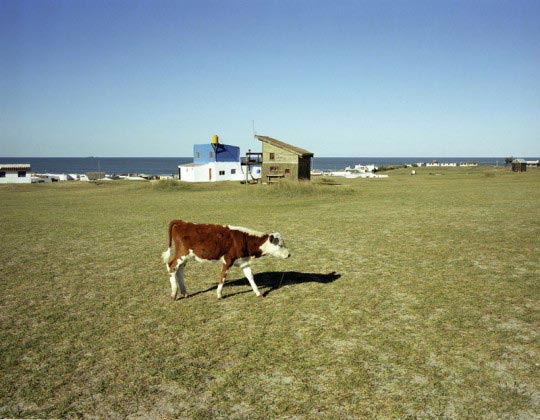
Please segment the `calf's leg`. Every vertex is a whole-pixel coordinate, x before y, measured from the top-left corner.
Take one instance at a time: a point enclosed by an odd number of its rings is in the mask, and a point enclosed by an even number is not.
[[[176,270],[171,273],[169,273],[170,277],[171,291],[171,298],[176,301],[178,289],[178,281],[177,283],[176,275],[177,271]]]
[[[244,266],[246,267],[242,267],[244,274],[248,280],[256,296],[261,296],[261,294],[257,287],[256,283],[255,283],[252,271],[250,267],[248,266]]]
[[[226,263],[224,263],[222,267],[220,279],[220,281],[217,288],[217,298],[220,299],[222,298],[222,291],[224,283],[225,280],[228,273],[229,267],[230,269],[230,264]]]
[[[171,290],[171,299],[176,300],[178,293],[179,286],[181,292],[184,297],[188,296],[184,281],[184,275],[183,275],[186,262],[182,258],[175,261],[177,262],[171,261],[168,265],[168,270],[170,278]]]
[[[179,285],[181,294],[186,298],[190,295],[188,293],[185,285],[184,274],[185,263],[180,265],[177,271],[177,278]]]

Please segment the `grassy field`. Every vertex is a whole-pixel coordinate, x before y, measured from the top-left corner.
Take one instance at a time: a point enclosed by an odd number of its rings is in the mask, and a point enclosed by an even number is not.
[[[0,187],[0,317],[0,417],[211,418],[415,418],[540,418],[540,169],[517,175],[504,168],[481,167],[469,169],[419,168],[415,177],[406,170],[389,171],[389,179],[317,181],[313,185],[247,186],[236,184],[188,185],[172,183],[68,183]],[[191,263],[186,267],[186,285],[192,297],[172,302],[168,277],[159,256],[167,247],[167,224],[173,217],[196,222],[240,225],[264,231],[280,230],[293,256],[289,260],[261,259],[252,266],[257,284],[266,297],[257,299],[239,268],[231,271],[220,301],[216,299],[219,265]]]

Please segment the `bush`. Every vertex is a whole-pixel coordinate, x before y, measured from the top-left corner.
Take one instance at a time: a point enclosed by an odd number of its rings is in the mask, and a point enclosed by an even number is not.
[[[337,181],[335,179],[328,177],[322,177],[321,178],[317,178],[317,179],[312,181],[316,186],[316,184],[323,185],[338,185]]]
[[[172,191],[191,190],[193,189],[193,185],[189,183],[172,179],[163,179],[165,180],[152,181],[151,185],[152,185],[153,189],[163,191]]]
[[[373,172],[381,172],[398,169],[403,168],[407,168],[407,166],[405,165],[393,165],[385,166],[383,165],[374,170]]]
[[[323,181],[324,177],[321,180],[316,182],[306,181],[299,181],[283,180],[271,185],[260,185],[257,189],[257,193],[262,194],[272,194],[289,197],[294,197],[312,195],[327,195],[348,194],[355,190],[347,186],[339,184],[334,180]],[[329,188],[329,186],[334,186],[334,188]]]

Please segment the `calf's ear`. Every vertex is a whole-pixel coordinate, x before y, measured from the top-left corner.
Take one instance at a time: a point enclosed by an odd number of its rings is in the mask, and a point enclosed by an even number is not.
[[[270,238],[270,242],[274,245],[278,245],[279,243],[279,239],[276,237],[272,235],[270,235],[269,240]]]

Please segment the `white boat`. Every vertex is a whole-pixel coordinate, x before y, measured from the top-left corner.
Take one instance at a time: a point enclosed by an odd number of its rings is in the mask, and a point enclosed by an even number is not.
[[[329,176],[351,178],[387,178],[389,175],[380,175],[372,173],[378,169],[378,167],[374,165],[362,165],[358,164],[353,167],[348,166],[344,170],[338,171],[330,171],[322,173],[325,176]]]
[[[378,167],[373,164],[371,165],[362,165],[358,164],[353,167],[349,166],[345,168],[345,171],[356,172],[360,172],[364,173],[377,171]]]

